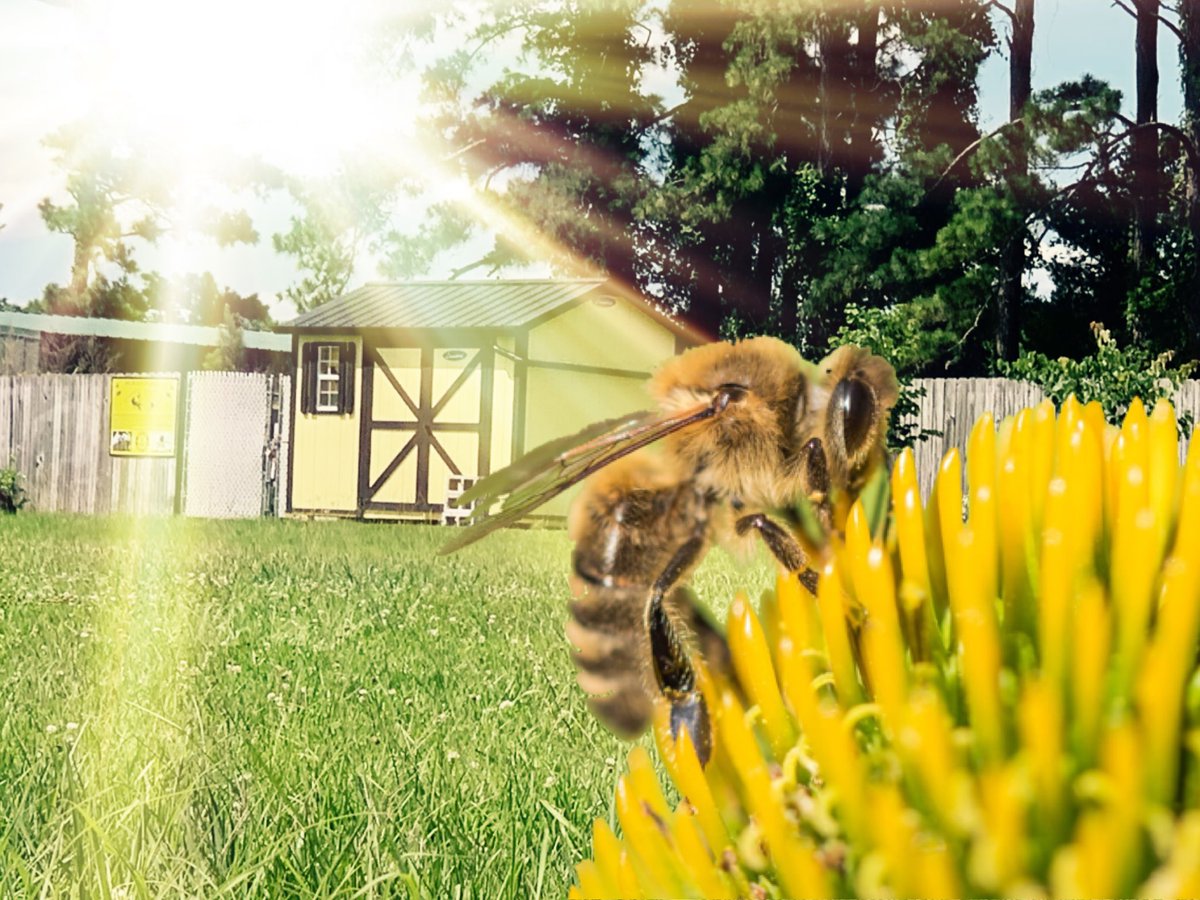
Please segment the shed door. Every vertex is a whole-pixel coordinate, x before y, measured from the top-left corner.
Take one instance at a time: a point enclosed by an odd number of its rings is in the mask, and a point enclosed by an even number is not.
[[[449,475],[478,475],[487,467],[487,454],[481,452],[483,432],[490,412],[485,401],[491,385],[485,384],[491,348],[373,348],[369,351],[370,397],[364,396],[363,440],[365,451],[360,459],[359,486],[359,511],[440,512],[444,503]]]

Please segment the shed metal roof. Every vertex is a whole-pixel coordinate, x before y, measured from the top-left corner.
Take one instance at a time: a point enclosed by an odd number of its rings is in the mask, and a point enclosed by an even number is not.
[[[306,312],[285,326],[289,329],[364,328],[435,329],[440,328],[522,328],[549,313],[602,287],[604,279],[533,279],[515,280],[426,281],[370,283]]]
[[[218,327],[171,323],[139,322],[102,318],[68,316],[7,311],[0,313],[0,333],[30,334],[39,332],[182,344],[210,347],[218,346],[220,340]],[[241,334],[245,348],[289,353],[292,341],[289,335],[245,329]]]

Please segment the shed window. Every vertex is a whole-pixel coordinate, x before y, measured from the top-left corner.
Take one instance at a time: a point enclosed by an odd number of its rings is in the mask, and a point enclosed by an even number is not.
[[[351,342],[310,342],[303,345],[302,358],[302,377],[301,412],[308,414],[347,414],[353,412],[354,392],[355,345]]]
[[[332,344],[318,345],[317,376],[317,395],[316,412],[339,412],[339,360],[340,346]]]

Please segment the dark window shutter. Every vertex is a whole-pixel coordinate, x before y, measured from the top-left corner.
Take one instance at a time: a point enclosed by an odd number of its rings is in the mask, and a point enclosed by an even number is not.
[[[347,342],[341,345],[339,372],[339,411],[348,415],[354,412],[354,383],[356,347],[353,342]]]
[[[317,369],[317,343],[309,342],[302,346],[301,360],[302,364],[301,373],[301,414],[311,414],[315,408]]]

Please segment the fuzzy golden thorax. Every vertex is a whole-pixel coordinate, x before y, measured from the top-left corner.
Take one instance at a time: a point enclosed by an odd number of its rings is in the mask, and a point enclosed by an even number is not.
[[[670,452],[695,473],[696,480],[722,497],[760,508],[783,505],[805,489],[801,459],[805,439],[814,432],[828,393],[818,383],[818,369],[803,359],[795,348],[773,337],[758,337],[734,343],[714,343],[690,350],[665,365],[651,382],[651,393],[665,411],[671,412],[707,402],[722,389],[733,384],[745,390],[715,420],[684,429],[668,439]]]

